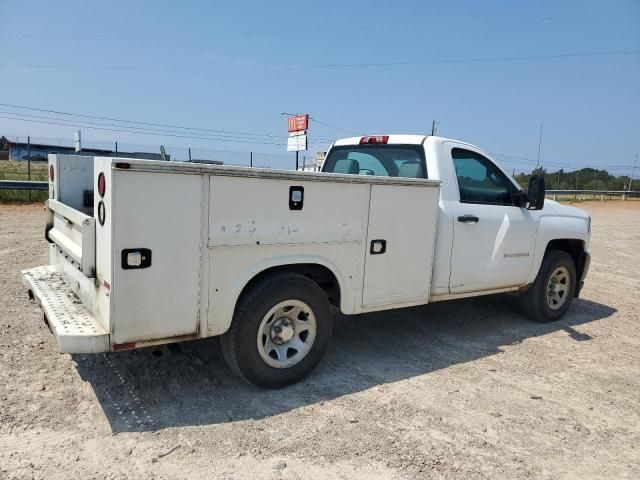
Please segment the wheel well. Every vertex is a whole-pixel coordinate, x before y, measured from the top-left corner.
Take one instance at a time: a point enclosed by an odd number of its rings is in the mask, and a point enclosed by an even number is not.
[[[257,282],[266,276],[278,272],[297,273],[310,279],[320,286],[326,294],[331,305],[340,308],[340,287],[337,279],[332,271],[328,268],[319,264],[291,264],[272,267],[262,271],[253,277],[242,290],[240,296]]]
[[[557,239],[549,242],[546,249],[545,254],[550,250],[561,250],[566,252],[573,258],[576,269],[577,277],[581,279],[581,275],[583,266],[583,255],[585,251],[584,243],[582,240],[574,239]]]

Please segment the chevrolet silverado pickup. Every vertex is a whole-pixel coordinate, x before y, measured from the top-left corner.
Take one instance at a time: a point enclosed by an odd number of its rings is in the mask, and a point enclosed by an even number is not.
[[[543,323],[562,317],[580,291],[589,266],[590,217],[581,210],[545,200],[544,179],[532,176],[526,192],[487,152],[465,142],[433,136],[411,135],[377,135],[343,139],[332,143],[320,172],[305,172],[121,158],[54,155],[49,156],[49,195],[45,236],[50,244],[50,263],[21,272],[31,298],[40,305],[62,353],[113,352],[219,335],[223,354],[231,369],[245,380],[261,387],[278,388],[300,380],[313,370],[325,352],[332,333],[332,306],[347,315],[406,307],[473,296],[512,292],[519,295],[524,314]]]

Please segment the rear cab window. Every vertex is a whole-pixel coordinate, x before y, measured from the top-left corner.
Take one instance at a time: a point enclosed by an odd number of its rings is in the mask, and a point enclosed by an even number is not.
[[[413,178],[426,178],[424,151],[421,145],[381,145],[357,145],[337,146],[331,149],[323,165],[323,172],[362,175]]]

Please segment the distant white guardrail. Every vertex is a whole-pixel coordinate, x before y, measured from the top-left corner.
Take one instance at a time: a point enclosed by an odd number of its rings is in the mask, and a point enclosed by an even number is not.
[[[603,200],[606,198],[611,199],[614,197],[619,197],[625,200],[628,198],[640,198],[640,191],[614,190],[586,190],[546,190],[546,196],[551,197],[555,200],[559,197],[565,197],[572,196],[577,199],[598,199]]]

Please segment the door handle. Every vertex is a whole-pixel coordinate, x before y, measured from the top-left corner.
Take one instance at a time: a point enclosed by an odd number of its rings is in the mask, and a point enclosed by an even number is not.
[[[121,263],[122,269],[140,269],[147,268],[151,266],[152,253],[150,249],[144,248],[135,248],[133,249],[123,249],[121,253]]]
[[[461,215],[463,216],[458,216],[457,219],[460,222],[470,224],[479,222],[479,218],[477,216],[469,215]]]

